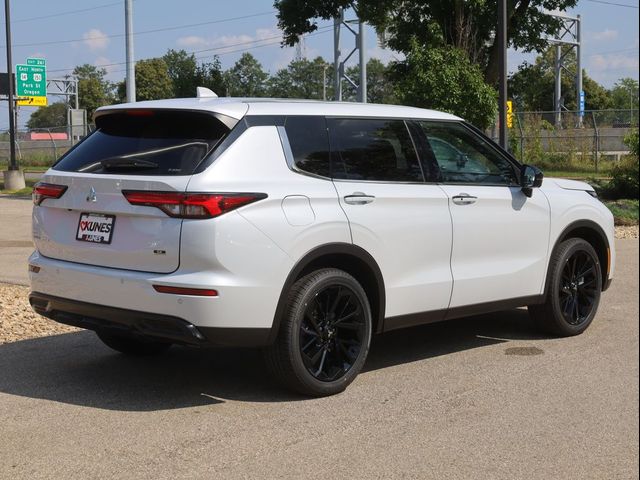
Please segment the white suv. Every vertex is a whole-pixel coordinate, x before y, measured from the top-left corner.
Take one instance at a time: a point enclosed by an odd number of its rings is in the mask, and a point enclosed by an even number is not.
[[[104,344],[128,354],[158,354],[173,344],[265,347],[268,369],[288,387],[312,396],[341,392],[363,368],[373,333],[526,305],[543,328],[560,336],[584,332],[595,316],[601,293],[610,284],[614,267],[613,217],[588,184],[546,178],[535,167],[523,166],[472,126],[450,114],[399,106],[203,97],[101,107],[95,115],[96,131],[61,158],[34,188],[33,233],[36,250],[30,258],[31,304],[37,312],[59,322],[95,330]]]

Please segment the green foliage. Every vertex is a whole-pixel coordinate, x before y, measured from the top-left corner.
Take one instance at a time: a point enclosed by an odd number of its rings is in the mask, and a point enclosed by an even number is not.
[[[639,85],[638,80],[626,77],[617,81],[610,92],[612,103],[612,108],[622,110],[638,109],[639,97]]]
[[[618,199],[619,198],[632,198],[637,199],[640,193],[639,184],[639,176],[640,166],[638,152],[638,131],[636,130],[625,137],[625,142],[630,148],[631,154],[622,159],[612,170],[612,179],[606,189],[606,195],[610,198]]]
[[[493,124],[497,110],[496,91],[484,82],[480,68],[469,61],[464,52],[454,47],[444,47],[424,50],[416,42],[413,49],[408,53],[405,61],[395,63],[392,67],[392,77],[395,82],[395,92],[400,103],[408,105],[445,111],[460,116],[480,128],[486,128]]]
[[[391,104],[398,103],[396,98],[389,68],[382,63],[379,59],[372,58],[367,61],[367,101],[370,103]],[[343,99],[347,101],[355,101],[357,96],[357,91],[352,85],[346,84],[343,90]],[[360,72],[359,65],[356,65],[347,69],[346,74],[357,83],[359,79]]]
[[[234,96],[259,97],[267,94],[267,80],[269,76],[263,69],[261,65],[254,56],[249,53],[243,53],[239,60],[228,70],[224,73],[224,79],[227,89],[227,96]]]
[[[37,110],[32,113],[29,119],[26,123],[26,127],[33,129],[39,128],[60,127],[67,125],[67,109],[68,107],[66,103],[54,103],[47,106],[38,108]]]
[[[555,47],[550,47],[537,57],[534,64],[523,63],[509,80],[509,95],[514,100],[516,108],[521,111],[554,111],[554,100],[555,78],[554,74],[555,52]],[[607,90],[583,72],[583,88],[586,98],[585,110],[599,110],[611,108],[612,102]],[[578,110],[574,78],[564,73],[561,79],[564,105],[568,110]],[[575,49],[566,54],[565,62],[569,70],[575,70],[576,64]]]
[[[413,50],[412,42],[417,42],[423,49],[440,48],[444,46],[451,46],[463,51],[469,62],[480,65],[488,84],[496,84],[498,77],[498,50],[495,45],[497,0],[434,0],[428,1],[402,0],[358,0],[358,14],[379,32],[385,32],[390,47],[406,55]],[[555,33],[560,25],[560,21],[546,13],[555,10],[564,11],[575,6],[578,0],[507,0],[509,46],[524,51],[542,51],[547,45],[545,38]],[[350,8],[353,2],[349,0],[275,0],[275,6],[278,10],[278,26],[284,31],[284,44],[293,45],[298,41],[299,35],[315,31],[318,27],[318,19],[330,20],[337,15],[339,8]]]
[[[328,99],[330,94],[328,89],[331,84],[333,69],[322,57],[318,57],[311,61],[307,59],[295,59],[285,68],[277,71],[275,75],[270,78],[268,82],[268,88],[269,96],[277,98],[323,99],[323,77],[326,81],[327,95]]]
[[[91,119],[95,110],[99,107],[104,105],[108,105],[114,102],[114,85],[105,79],[107,72],[104,68],[99,68],[89,64],[76,66],[72,74],[78,78],[78,88],[79,104],[80,108],[87,110],[87,118]]]
[[[162,58],[167,66],[167,72],[171,81],[173,89],[172,97],[181,98],[186,98],[193,97],[196,93],[196,88],[199,86],[208,88],[220,95],[224,95],[225,89],[223,75],[219,58],[216,55],[211,62],[197,63],[196,58],[194,54],[189,54],[184,50],[177,51],[170,49]]]
[[[639,217],[639,203],[638,199],[620,199],[622,200],[610,201],[605,201],[605,205],[610,209],[614,216],[615,225],[638,225]]]
[[[161,57],[138,61],[135,66],[136,94],[136,100],[139,101],[165,99],[173,97],[174,87],[171,80],[166,62]],[[118,94],[120,101],[124,102],[126,98],[126,79],[118,85]]]

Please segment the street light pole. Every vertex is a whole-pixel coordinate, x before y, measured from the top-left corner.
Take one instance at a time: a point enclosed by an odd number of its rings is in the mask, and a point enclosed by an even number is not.
[[[499,143],[506,150],[508,146],[507,125],[507,5],[506,0],[498,0],[498,17],[497,46],[499,53]]]
[[[9,117],[10,139],[10,153],[9,170],[17,170],[19,169],[16,158],[15,141],[16,140],[15,133],[16,124],[14,110],[15,110],[14,97],[14,92],[13,71],[11,37],[10,14],[10,0],[5,0],[6,43],[7,68],[8,76],[8,101]]]
[[[132,7],[133,0],[125,0],[126,47],[126,102],[136,102],[135,67],[133,39],[133,5]]]

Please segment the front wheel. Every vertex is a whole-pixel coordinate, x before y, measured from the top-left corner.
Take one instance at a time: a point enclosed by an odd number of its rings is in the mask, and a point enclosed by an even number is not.
[[[552,256],[548,274],[545,304],[529,306],[529,310],[534,320],[542,329],[552,334],[560,336],[571,336],[580,334],[586,330],[595,317],[599,303],[602,289],[601,267],[596,253],[592,246],[585,240],[577,238],[572,238],[561,243]]]
[[[275,378],[287,387],[300,393],[312,396],[326,396],[341,392],[353,381],[364,365],[369,349],[372,332],[372,316],[366,293],[358,282],[350,275],[338,269],[328,268],[316,271],[298,280],[288,293],[287,305],[280,326],[277,339],[265,352],[267,367]]]

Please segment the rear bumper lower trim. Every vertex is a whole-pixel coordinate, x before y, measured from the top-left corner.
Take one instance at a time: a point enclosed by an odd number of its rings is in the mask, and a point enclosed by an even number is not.
[[[196,346],[220,346],[253,347],[268,345],[270,328],[231,328],[197,327],[183,319],[177,317],[105,306],[58,297],[37,292],[32,292],[29,297],[30,304],[37,313],[60,323],[96,331],[109,331],[134,336]]]

